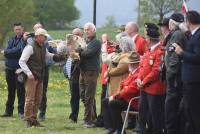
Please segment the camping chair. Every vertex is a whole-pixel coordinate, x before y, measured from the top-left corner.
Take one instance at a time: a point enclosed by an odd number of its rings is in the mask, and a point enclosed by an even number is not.
[[[134,101],[138,100],[140,97],[139,96],[131,98],[131,100],[130,100],[126,111],[122,111],[126,113],[125,116],[125,117],[122,130],[121,133],[122,134],[123,134],[125,129],[126,123],[128,119],[128,115],[132,115],[137,116],[138,115],[138,111],[129,111],[131,106],[131,103]]]

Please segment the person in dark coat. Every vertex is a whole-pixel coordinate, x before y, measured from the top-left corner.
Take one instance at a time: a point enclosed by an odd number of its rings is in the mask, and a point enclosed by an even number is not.
[[[23,118],[24,110],[25,96],[25,92],[24,83],[20,83],[17,79],[16,69],[20,68],[20,67],[18,63],[19,60],[23,50],[25,46],[25,42],[23,38],[23,28],[21,23],[15,23],[13,27],[15,35],[8,41],[8,45],[6,49],[3,51],[5,58],[5,67],[6,80],[8,88],[8,95],[6,104],[6,108],[5,113],[1,116],[4,117],[9,117],[13,116],[14,104],[16,91],[17,91],[18,103],[18,113],[20,118]]]
[[[184,134],[200,134],[200,109],[199,105],[200,99],[200,14],[196,11],[188,11],[186,14],[186,23],[191,33],[191,35],[187,44],[185,48],[181,47],[181,44],[176,43],[174,44],[175,48],[175,52],[181,57],[183,61],[182,64],[182,80],[184,85],[183,86],[183,98],[184,112],[184,116],[186,119],[186,124]]]
[[[183,22],[184,22],[184,16],[180,13],[175,13],[171,15],[169,22],[169,28],[171,31],[171,36],[166,45],[165,57],[166,75],[166,80],[167,88],[165,104],[165,123],[167,134],[174,134],[178,133],[179,123],[180,118],[179,120],[180,115],[179,112],[179,108],[182,96],[182,90],[181,71],[181,60],[180,56],[175,53],[173,43],[177,43],[181,45],[181,47],[184,47],[186,43],[186,38],[183,32],[179,29],[179,25]]]

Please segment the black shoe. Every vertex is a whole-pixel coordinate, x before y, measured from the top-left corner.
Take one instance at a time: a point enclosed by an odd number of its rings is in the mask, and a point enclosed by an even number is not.
[[[113,134],[116,130],[112,128],[109,128],[107,129],[105,134]]]
[[[33,125],[31,121],[25,121],[25,127],[28,128],[32,127]]]
[[[13,115],[14,114],[3,113],[5,114],[1,115],[1,117],[12,117]]]
[[[70,115],[69,118],[70,119],[72,123],[77,123],[77,118],[74,117]]]
[[[100,120],[96,120],[93,124],[94,124],[94,127],[104,127],[104,123]]]
[[[39,121],[41,122],[45,120],[46,119],[45,114],[40,114],[39,117]]]

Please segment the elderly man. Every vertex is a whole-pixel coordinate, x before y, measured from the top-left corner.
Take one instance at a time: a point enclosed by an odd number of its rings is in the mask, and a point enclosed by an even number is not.
[[[175,13],[171,15],[169,22],[169,28],[171,31],[171,36],[166,45],[165,59],[166,71],[166,76],[167,90],[165,104],[165,124],[167,132],[167,134],[174,134],[179,133],[178,131],[180,119],[179,118],[179,107],[181,100],[182,94],[182,90],[181,71],[181,60],[180,56],[176,54],[174,50],[175,50],[174,46],[172,44],[176,43],[181,45],[181,47],[184,47],[187,41],[185,36],[183,32],[179,29],[179,25],[184,21],[184,16],[180,13]]]
[[[47,31],[41,28],[40,28],[36,30],[35,35],[35,39],[32,45],[28,44],[24,49],[22,53],[22,55],[19,61],[19,64],[23,71],[27,76],[26,85],[26,90],[25,105],[24,110],[25,110],[24,114],[26,123],[26,127],[36,126],[37,127],[41,127],[42,125],[38,122],[37,118],[37,114],[39,105],[42,98],[43,88],[43,80],[45,69],[45,59],[52,59],[55,61],[65,60],[65,56],[59,56],[48,52],[44,45],[47,35],[48,37]]]
[[[101,45],[100,41],[96,39],[96,34],[95,36],[96,30],[96,28],[94,24],[89,22],[84,25],[84,31],[86,35],[87,38],[86,39],[87,46],[86,48],[79,51],[80,59],[80,72],[81,70],[79,83],[80,89],[80,96],[84,104],[85,109],[84,114],[84,126],[87,127],[91,127],[92,123],[96,118],[95,110],[94,109],[93,105],[94,105],[96,89],[98,74],[99,74],[100,60]]]
[[[50,60],[46,60],[45,69],[43,81],[43,91],[42,98],[39,108],[40,111],[39,116],[39,120],[41,121],[45,120],[46,116],[45,118],[46,113],[47,103],[47,91],[48,85],[49,73],[49,69],[50,65],[54,62]],[[50,45],[49,47],[48,41],[53,39],[52,38],[48,33],[47,39],[45,41],[45,46],[50,53],[56,53],[56,50],[51,47]],[[33,26],[33,30],[35,31],[40,28],[43,28],[43,25],[41,23],[37,23]],[[27,42],[28,44],[32,44],[33,42],[33,37],[29,38],[28,37]]]
[[[80,72],[79,61],[77,60],[73,60],[70,58],[69,57],[66,63],[66,68],[68,73],[69,72],[67,75],[69,81],[71,97],[70,102],[71,108],[71,112],[69,118],[72,122],[76,123],[78,118],[79,108],[79,102],[80,98],[79,91],[79,80]],[[73,28],[72,34],[75,35],[82,37],[83,35],[83,34],[80,28],[75,28],[74,30]]]
[[[181,48],[180,44],[172,44],[176,47],[175,52],[179,55],[180,55],[183,61],[182,64],[182,80],[184,85],[183,88],[184,89],[183,96],[183,100],[185,115],[187,123],[187,125],[184,134],[199,134],[200,132],[200,115],[199,117],[200,109],[199,105],[200,99],[200,57],[200,43],[199,45],[200,39],[200,14],[196,11],[190,11],[186,13],[186,23],[192,35],[189,39],[188,43],[185,48]]]
[[[6,59],[5,58],[5,63],[6,69],[5,67],[6,80],[8,88],[8,95],[7,100],[5,113],[1,116],[4,117],[9,117],[13,116],[14,103],[15,99],[16,92],[17,90],[18,104],[18,113],[20,118],[23,118],[24,110],[24,104],[25,94],[24,83],[21,83],[17,81],[17,77],[16,73],[15,73],[18,68],[20,68],[18,62],[24,47],[25,47],[25,43],[23,37],[23,27],[21,23],[15,23],[13,27],[13,28],[15,35],[15,36],[11,38],[8,42],[8,46],[7,47],[3,52]]]
[[[135,51],[141,55],[143,55],[147,48],[147,43],[145,39],[140,35],[138,34],[139,30],[139,29],[138,25],[134,22],[128,22],[125,27],[125,32],[129,33],[128,34],[132,39],[134,43],[134,48],[137,50]]]

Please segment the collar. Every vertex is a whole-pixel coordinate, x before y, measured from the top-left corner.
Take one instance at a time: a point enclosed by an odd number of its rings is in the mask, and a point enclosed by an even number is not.
[[[133,42],[135,42],[135,40],[138,35],[139,34],[135,34],[132,38]]]
[[[157,43],[150,47],[150,51],[152,51],[160,45],[160,42]]]
[[[193,36],[195,33],[200,27],[196,27],[191,33]]]

